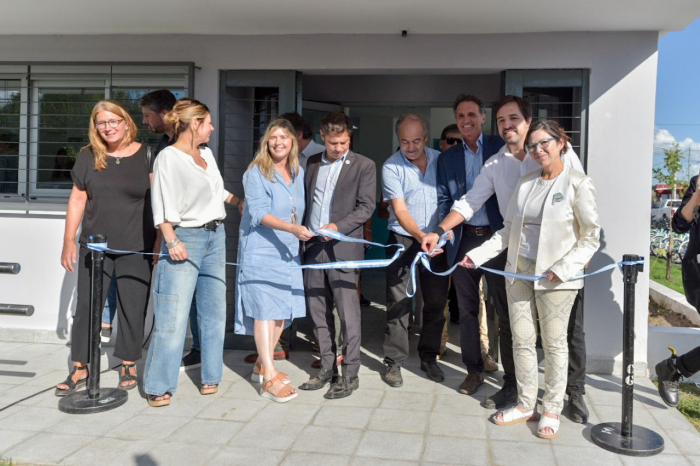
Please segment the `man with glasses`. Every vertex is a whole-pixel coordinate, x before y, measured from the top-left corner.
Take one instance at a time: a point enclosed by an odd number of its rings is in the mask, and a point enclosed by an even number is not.
[[[501,214],[505,218],[507,208],[519,179],[523,175],[541,168],[526,152],[525,139],[532,120],[532,112],[530,104],[520,97],[509,95],[500,100],[495,108],[498,131],[506,143],[495,155],[486,162],[470,191],[454,203],[449,214],[439,226],[444,229],[449,229],[471,219],[478,210],[495,194]],[[570,396],[569,401],[570,417],[575,422],[587,422],[588,412],[584,399],[586,351],[583,324],[582,305],[579,292],[571,314],[568,328],[569,362],[567,392]],[[499,409],[517,400],[517,392],[513,359],[512,338],[508,310],[497,306],[499,321],[499,335],[501,360],[504,367],[504,387],[485,401],[484,407]],[[562,157],[564,164],[583,173],[583,168],[574,150],[570,148]],[[423,250],[430,250],[437,240],[434,234],[425,236],[422,241]],[[549,142],[541,141],[539,144],[543,146]]]

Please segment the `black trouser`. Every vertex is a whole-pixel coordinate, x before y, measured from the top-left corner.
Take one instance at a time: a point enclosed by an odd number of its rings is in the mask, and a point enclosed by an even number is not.
[[[489,297],[495,306],[498,317],[499,325],[498,333],[499,337],[500,361],[504,368],[504,385],[516,386],[512,344],[512,336],[505,287],[505,280],[502,276],[484,272],[480,269],[470,269],[458,267],[453,274],[453,282],[456,288],[460,313],[460,343],[462,354],[462,360],[469,372],[483,372],[483,361],[481,355],[479,324],[479,283],[483,274],[487,283]],[[491,237],[491,235],[476,236],[471,234],[464,229],[457,255],[457,261],[461,261],[467,252],[479,246]],[[485,267],[502,270],[505,266],[507,250],[485,263]]]
[[[449,286],[448,297],[449,313],[451,321],[459,321],[459,309],[457,299],[457,295],[454,283],[452,281]]]
[[[579,290],[573,305],[567,331],[567,338],[569,353],[569,357],[568,376],[566,392],[569,395],[573,393],[584,394],[585,390],[586,364],[586,349],[583,312],[582,290]]]
[[[681,356],[678,360],[677,367],[681,373],[685,378],[690,377],[699,371],[700,371],[700,346],[699,346]]]
[[[421,244],[413,238],[390,232],[387,244],[403,244],[406,250],[390,265],[386,269],[386,314],[387,324],[384,343],[385,364],[401,366],[408,356],[409,350],[408,325],[414,299],[407,296],[406,292],[410,279],[410,266],[415,256],[421,249]],[[442,332],[445,324],[444,310],[447,298],[449,278],[436,275],[429,272],[422,265],[418,265],[419,282],[423,300],[422,327],[418,348],[420,360],[433,360],[439,355]],[[445,254],[443,253],[431,259],[431,269],[441,272],[447,270]],[[387,248],[387,257],[393,257],[395,249]]]
[[[153,268],[152,257],[138,254],[105,254],[103,280],[105,293],[114,273],[117,289],[117,309],[119,324],[114,353],[114,357],[127,361],[136,361],[141,358],[145,319],[150,295],[151,277]],[[91,263],[91,250],[81,245],[79,249],[78,269],[77,304],[71,331],[71,357],[73,361],[87,363],[89,359],[88,349],[90,337],[89,321],[90,317]]]

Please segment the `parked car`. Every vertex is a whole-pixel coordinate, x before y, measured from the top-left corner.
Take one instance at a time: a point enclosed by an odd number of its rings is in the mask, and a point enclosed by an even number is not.
[[[664,217],[670,220],[680,206],[682,201],[679,199],[664,199],[654,204],[651,210],[651,220],[660,220],[664,218]]]

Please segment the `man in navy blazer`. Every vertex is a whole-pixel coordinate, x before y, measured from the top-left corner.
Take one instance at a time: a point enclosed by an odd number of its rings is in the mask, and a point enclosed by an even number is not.
[[[457,97],[453,106],[457,125],[463,137],[463,143],[452,147],[439,156],[437,167],[437,190],[440,222],[448,215],[453,204],[470,190],[484,163],[504,146],[504,141],[498,136],[483,135],[482,128],[486,117],[482,102],[476,96],[463,94]],[[482,359],[479,336],[479,282],[483,273],[480,269],[468,269],[460,267],[452,275],[457,294],[460,317],[460,343],[463,361],[468,371],[468,376],[459,388],[460,392],[471,395],[476,392],[483,381],[484,364]],[[459,261],[470,250],[477,247],[490,238],[493,233],[504,227],[495,193],[468,222],[453,229],[455,243],[447,243],[446,252],[450,266]],[[503,307],[503,311],[508,312],[503,277],[486,274],[489,295],[496,307]],[[502,270],[505,264],[505,255],[501,254],[484,265]]]

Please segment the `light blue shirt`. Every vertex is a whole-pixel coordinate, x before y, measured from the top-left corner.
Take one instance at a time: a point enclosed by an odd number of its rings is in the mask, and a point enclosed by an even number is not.
[[[477,149],[476,153],[471,150],[465,141],[463,141],[463,145],[465,157],[466,177],[466,192],[468,193],[474,185],[474,183],[480,172],[483,165],[483,133],[481,133],[477,141]],[[476,212],[475,212],[468,224],[475,226],[489,226],[489,221],[485,207],[483,207]]]
[[[319,167],[310,216],[310,229],[314,231],[330,223],[330,219],[332,210],[332,201],[334,192],[342,167],[346,160],[348,151],[340,158],[333,162],[329,161],[326,157],[325,151],[321,159],[321,163]]]
[[[387,159],[382,168],[382,177],[384,200],[389,201],[393,199],[403,198],[407,206],[409,213],[420,229],[426,233],[432,231],[439,223],[439,219],[436,182],[437,170],[437,162],[440,152],[426,147],[427,164],[425,174],[421,173],[420,169],[410,162],[400,150]],[[411,236],[400,224],[391,205],[389,209],[390,215],[388,226],[390,230],[401,235]]]

